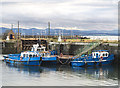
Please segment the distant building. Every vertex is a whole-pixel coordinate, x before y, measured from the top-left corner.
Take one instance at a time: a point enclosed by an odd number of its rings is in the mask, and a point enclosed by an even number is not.
[[[11,30],[6,30],[3,36],[3,39],[9,39],[7,38],[11,39],[15,39],[15,33]]]

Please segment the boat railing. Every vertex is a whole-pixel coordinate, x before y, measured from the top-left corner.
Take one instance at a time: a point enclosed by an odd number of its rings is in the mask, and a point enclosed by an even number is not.
[[[12,57],[20,57],[20,54],[10,54],[7,56]]]
[[[82,50],[78,51],[77,49],[77,55],[75,57],[77,58],[81,56],[81,55],[86,53],[89,52],[91,52],[89,51],[101,44],[103,42],[98,41],[96,42],[89,43],[89,45],[87,45],[84,47],[80,49]]]

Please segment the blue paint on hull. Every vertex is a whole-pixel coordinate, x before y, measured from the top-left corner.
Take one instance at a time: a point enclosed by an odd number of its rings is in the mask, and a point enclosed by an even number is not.
[[[94,58],[94,60],[91,56],[91,59],[89,56],[86,60],[86,56],[83,60],[83,58],[79,58],[75,59],[72,61],[71,60],[71,65],[74,66],[78,67],[86,65],[89,66],[93,66],[97,65],[95,66],[100,65],[106,65],[111,64],[114,59],[114,55],[113,54],[108,57],[106,58],[103,58],[103,60],[98,59],[100,58]]]
[[[57,64],[57,57],[42,57],[42,65],[47,65],[45,64],[49,65],[52,65]]]
[[[42,61],[56,61],[57,59],[57,57],[42,57]]]
[[[71,62],[71,65],[74,66],[79,66],[77,67],[81,66],[84,66],[85,64],[85,62]]]
[[[101,62],[102,65],[106,65],[112,63],[112,61],[104,61],[106,62]]]
[[[42,62],[40,61],[17,61],[7,60],[6,62],[11,64],[22,65],[29,65],[36,66],[40,66]]]
[[[87,62],[88,67],[89,66],[91,66],[95,65],[95,62]]]
[[[40,57],[30,58],[31,59],[27,58],[23,58],[21,61],[20,58],[21,57],[8,57],[10,58],[5,58],[5,62],[7,63],[19,65],[29,65],[36,66],[40,66],[42,62],[40,59]]]

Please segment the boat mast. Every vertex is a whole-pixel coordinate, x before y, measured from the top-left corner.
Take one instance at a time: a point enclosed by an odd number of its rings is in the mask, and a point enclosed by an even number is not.
[[[18,40],[19,38],[19,20],[18,22]]]
[[[11,30],[13,30],[13,24],[11,24]]]
[[[19,49],[20,44],[19,37],[19,20],[18,22],[18,35],[17,39],[18,37],[17,42],[17,52],[21,51]]]
[[[48,35],[50,38],[50,22],[48,22]]]

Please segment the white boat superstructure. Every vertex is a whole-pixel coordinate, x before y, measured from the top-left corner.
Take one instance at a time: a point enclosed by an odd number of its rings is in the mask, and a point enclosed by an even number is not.
[[[36,51],[43,52],[47,51],[45,49],[47,48],[42,45],[39,46],[38,42],[37,44],[34,44],[31,50],[32,51]]]

